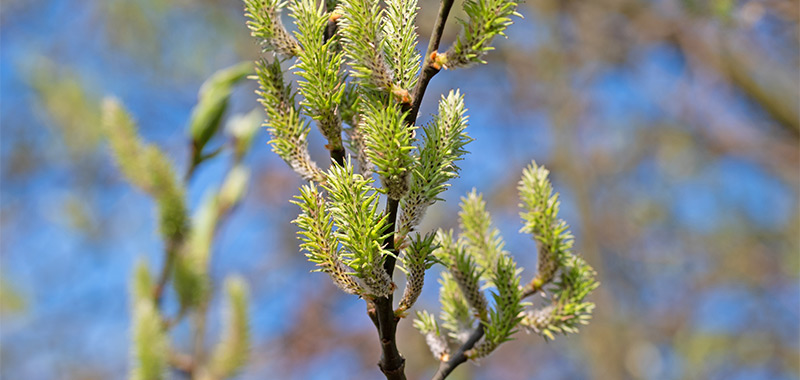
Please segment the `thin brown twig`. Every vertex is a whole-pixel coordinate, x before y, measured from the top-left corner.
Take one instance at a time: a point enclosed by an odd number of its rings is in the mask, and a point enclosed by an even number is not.
[[[382,350],[381,358],[378,364],[379,367],[387,379],[400,380],[405,380],[404,368],[405,360],[397,348],[396,343],[396,330],[399,319],[395,315],[393,309],[393,294],[386,297],[381,297],[373,300],[374,308],[374,315],[377,320],[377,327]],[[389,224],[387,230],[387,236],[384,241],[384,246],[390,251],[395,255],[388,255],[385,259],[384,268],[391,278],[395,265],[397,251],[394,246],[394,235],[395,225],[399,204],[399,200],[387,199],[386,210],[388,216]]]
[[[153,298],[157,306],[160,308],[163,298],[164,291],[174,264],[177,258],[177,252],[180,242],[175,239],[171,239],[167,244],[165,255],[165,262],[161,269],[155,286],[153,290]]]
[[[441,362],[439,367],[432,379],[435,380],[440,380],[444,379],[458,366],[468,360],[466,352],[473,348],[476,343],[484,336],[484,327],[483,323],[479,323],[478,327],[472,332],[468,339],[457,351],[447,362]]]
[[[174,350],[170,350],[168,354],[168,361],[171,366],[176,369],[189,375],[193,373],[195,365],[194,361],[190,355]]]
[[[203,363],[205,356],[205,339],[206,317],[207,314],[208,302],[204,302],[194,314],[193,322],[194,326],[192,336],[192,359],[197,363]]]
[[[201,152],[198,151],[198,147],[193,140],[190,144],[191,146],[189,157],[189,165],[184,175],[184,182],[188,183],[193,175],[195,170],[199,164],[202,160]]]
[[[395,249],[394,242],[394,237],[395,227],[399,206],[399,200],[395,200],[390,198],[387,201],[385,214],[387,214],[389,223],[387,227],[387,235],[384,241],[384,247],[395,255],[390,255],[385,258],[384,267],[390,278],[392,277],[396,261],[397,250]]]
[[[412,124],[416,121],[424,94],[430,81],[440,70],[432,65],[431,55],[437,51],[439,47],[446,22],[454,2],[454,0],[442,0],[440,4],[439,12],[435,22],[426,52],[423,61],[420,76],[414,89],[412,103],[409,113],[406,120]]]
[[[195,310],[195,331],[193,331],[193,355],[183,354],[176,356],[170,353],[170,364],[177,369],[186,372],[191,375],[204,353],[204,341],[208,301]],[[158,278],[153,297],[160,309],[167,282],[178,257],[178,249],[183,243],[183,239],[171,239],[166,250],[167,259]],[[191,310],[182,305],[177,314],[171,318],[162,317],[162,326],[166,332],[182,321]],[[221,225],[234,209],[236,204],[217,209],[217,221],[212,234],[217,235]],[[193,160],[184,180],[187,185],[193,176],[194,170],[202,159],[198,161]],[[233,166],[240,164],[243,157],[236,154]],[[193,143],[193,152],[196,150]],[[192,365],[187,367],[186,363]]]
[[[207,301],[198,306],[195,312],[193,339],[193,359],[197,362],[202,363],[206,354],[205,349],[205,341],[207,318],[209,302]],[[217,221],[214,227],[212,234],[216,236],[222,225],[236,207],[237,203],[230,205],[220,205],[217,209]],[[234,167],[241,162],[241,157],[238,157],[232,167]],[[178,319],[188,312],[184,311],[183,314],[179,314]]]
[[[542,290],[542,286],[535,286],[532,281],[531,283],[530,283],[524,287],[523,292],[521,298],[523,299],[535,294],[541,290]]]

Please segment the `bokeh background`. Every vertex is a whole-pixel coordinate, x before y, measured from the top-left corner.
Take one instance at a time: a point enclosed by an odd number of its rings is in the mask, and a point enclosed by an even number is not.
[[[428,121],[439,95],[457,87],[465,93],[474,143],[445,201],[432,209],[420,229],[455,228],[458,198],[474,187],[483,193],[510,250],[525,268],[535,268],[535,244],[518,230],[516,183],[522,168],[534,159],[548,167],[563,201],[563,216],[572,226],[579,250],[598,271],[602,286],[591,296],[598,306],[592,323],[578,334],[546,343],[538,336],[521,333],[489,358],[457,369],[453,379],[800,379],[800,273],[798,191],[800,187],[798,2],[790,0],[525,0],[518,9],[523,15],[488,57],[489,65],[441,73],[431,82],[421,114]],[[99,130],[99,103],[106,94],[120,98],[138,120],[144,137],[165,149],[182,169],[190,156],[185,127],[202,80],[220,68],[258,57],[260,50],[245,28],[241,2],[232,0],[3,0],[0,24],[0,376],[5,379],[125,379],[129,356],[129,278],[137,258],[146,257],[154,269],[164,260],[151,200],[127,184],[115,168]],[[245,202],[225,222],[215,243],[211,274],[218,286],[227,274],[241,273],[251,285],[252,359],[240,379],[379,379],[377,337],[360,301],[338,291],[299,254],[292,221],[298,210],[288,202],[301,182],[269,148],[262,129],[247,160],[254,177]],[[422,339],[405,320],[398,332],[410,379],[430,378],[436,366]],[[201,167],[189,187],[190,206],[195,207],[208,187],[218,185],[232,158],[224,155]],[[258,107],[251,82],[235,91],[228,115],[242,114]],[[423,1],[418,24],[424,46],[437,9],[436,1]],[[220,331],[219,285],[210,309],[208,339],[212,344]],[[418,308],[437,309],[436,273],[431,273]],[[188,349],[191,340],[185,323],[172,333],[177,349]],[[319,133],[312,132],[312,156],[326,161]],[[442,45],[453,41],[458,26],[451,16]],[[168,294],[167,309],[175,311],[174,295]],[[453,16],[463,15],[457,0]]]

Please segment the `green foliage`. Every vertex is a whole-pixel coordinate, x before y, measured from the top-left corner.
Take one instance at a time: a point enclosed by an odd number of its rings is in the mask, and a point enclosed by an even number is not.
[[[412,307],[421,293],[424,283],[425,270],[430,269],[436,261],[435,257],[432,253],[436,247],[434,243],[435,235],[430,233],[420,239],[419,234],[404,251],[402,262],[407,272],[407,283],[396,313],[400,314]]]
[[[102,123],[103,129],[107,136],[118,167],[128,180],[132,184],[149,193],[154,192],[150,174],[141,158],[144,152],[145,146],[138,134],[137,128],[131,116],[122,107],[116,99],[108,98],[103,101],[102,112]]]
[[[232,167],[219,189],[208,192],[193,216],[192,230],[176,261],[174,276],[174,285],[182,307],[187,308],[198,306],[206,301],[209,296],[210,288],[210,280],[208,274],[211,249],[219,221],[232,207],[240,202],[243,197],[249,181],[249,171],[241,163]]]
[[[241,161],[244,156],[250,149],[255,135],[261,125],[263,118],[262,112],[257,109],[255,109],[244,115],[236,115],[231,118],[226,127],[228,133],[234,140],[234,144],[235,148],[234,153],[236,161]]]
[[[245,194],[249,183],[250,173],[249,169],[240,163],[233,166],[226,177],[218,193],[218,206],[220,210],[219,213],[225,213],[242,200]]]
[[[457,90],[450,91],[447,97],[442,97],[439,102],[439,110],[433,121],[423,128],[424,133],[423,144],[413,165],[408,194],[401,202],[402,211],[399,217],[398,230],[399,236],[404,236],[420,223],[428,207],[441,198],[437,197],[449,187],[448,180],[457,177],[459,168],[454,164],[458,161],[462,160],[465,153],[464,147],[472,140],[465,132],[468,117],[464,115],[465,111],[462,94]]]
[[[449,359],[450,351],[449,346],[445,338],[440,333],[439,327],[435,317],[426,311],[416,312],[417,318],[413,321],[413,326],[421,332],[425,337],[428,345],[434,357],[440,360],[444,361]]]
[[[470,307],[467,301],[453,277],[451,273],[443,271],[439,280],[440,287],[439,296],[441,307],[440,317],[443,321],[443,325],[449,332],[449,337],[455,341],[461,343],[465,342],[468,338],[471,331],[475,325],[475,315],[470,311]]]
[[[219,202],[216,195],[212,193],[208,193],[203,199],[199,207],[193,216],[193,229],[188,241],[188,249],[187,256],[194,258],[199,268],[205,268],[209,259],[211,246],[213,241],[214,234],[219,218]]]
[[[350,294],[364,294],[363,289],[358,284],[352,274],[347,269],[340,257],[338,237],[333,232],[333,220],[326,201],[314,183],[302,186],[298,197],[292,202],[301,207],[301,212],[297,219],[293,221],[301,229],[298,233],[302,242],[300,248],[305,251],[306,257],[320,268],[316,270],[329,274],[336,285],[344,291]]]
[[[358,84],[369,90],[386,91],[394,90],[392,71],[383,54],[386,49],[384,40],[381,35],[382,28],[381,23],[383,12],[380,7],[378,1],[364,0],[342,0],[337,8],[336,12],[342,16],[339,22],[340,34],[344,52],[350,66],[352,76],[358,80]]]
[[[595,273],[583,260],[571,253],[572,236],[564,222],[558,219],[558,196],[553,194],[547,170],[534,163],[524,171],[519,187],[523,210],[521,214],[525,224],[522,230],[533,234],[539,244],[550,244],[558,254],[542,258],[547,265],[540,265],[539,272],[531,283],[524,287],[520,285],[522,269],[517,267],[511,255],[503,249],[503,240],[498,231],[491,226],[491,217],[481,196],[474,191],[462,199],[460,217],[461,234],[456,238],[452,232],[438,231],[436,256],[445,264],[447,271],[442,273],[440,296],[443,325],[450,333],[450,337],[457,342],[465,342],[475,322],[472,316],[478,316],[484,332],[483,338],[465,353],[468,358],[477,359],[488,355],[504,342],[508,341],[520,326],[552,340],[555,333],[575,333],[579,324],[587,324],[595,304],[584,300],[599,284],[594,280]],[[549,304],[534,310],[525,311],[524,297],[543,290],[542,286],[549,283],[546,291],[551,295]],[[480,285],[482,280],[491,289],[492,303],[490,308]],[[553,275],[542,274],[542,268],[552,271]],[[551,281],[557,272],[556,281]]]
[[[53,126],[63,141],[72,157],[78,159],[93,151],[102,140],[101,117],[101,109],[96,99],[91,92],[81,80],[79,74],[64,68],[64,66],[46,58],[38,58],[31,65],[28,61],[24,66],[29,66],[28,71],[23,79],[29,83],[34,91],[38,105],[48,116],[48,126]]]
[[[384,13],[383,26],[384,46],[383,51],[398,87],[404,89],[413,88],[417,80],[416,74],[419,69],[420,56],[416,49],[417,42],[416,19],[418,9],[416,0],[387,0]]]
[[[348,161],[345,166],[332,165],[326,176],[327,181],[323,185],[330,198],[330,212],[337,228],[333,233],[342,246],[346,264],[355,271],[355,275],[363,281],[368,296],[384,297],[393,291],[394,285],[383,267],[383,261],[390,252],[382,247],[385,236],[387,217],[378,208],[378,192],[371,186],[372,180],[363,178],[360,174],[353,173],[352,164]]]
[[[465,0],[463,8],[469,18],[460,21],[462,25],[462,32],[447,52],[436,57],[437,63],[442,67],[450,69],[461,67],[476,63],[486,63],[483,58],[490,51],[494,49],[491,45],[492,40],[498,35],[505,36],[504,31],[512,23],[511,16],[520,16],[516,11],[517,3],[509,0]]]
[[[460,289],[467,303],[472,309],[475,314],[483,321],[487,321],[487,311],[488,303],[481,289],[480,280],[482,274],[477,265],[474,257],[468,254],[464,246],[455,241],[452,235],[452,231],[446,232],[439,230],[437,233],[437,243],[440,245],[436,252],[437,257],[443,262]]]
[[[231,277],[226,280],[225,287],[227,291],[228,305],[225,315],[225,323],[221,339],[214,351],[210,360],[211,372],[218,378],[226,378],[234,375],[244,367],[248,360],[251,339],[248,323],[248,290],[244,279],[237,277]]]
[[[414,160],[410,152],[416,148],[412,144],[412,134],[415,127],[405,124],[405,113],[397,103],[387,97],[373,94],[363,103],[364,109],[364,122],[361,126],[365,136],[366,153],[370,162],[374,164],[377,172],[380,176],[386,193],[390,199],[400,200],[409,190],[409,170]]]
[[[342,121],[339,112],[339,106],[345,90],[343,66],[344,54],[336,48],[337,39],[324,40],[324,32],[330,15],[324,12],[321,3],[318,7],[315,0],[298,0],[291,5],[292,15],[298,28],[295,35],[303,48],[299,53],[297,62],[293,67],[304,80],[298,81],[300,92],[303,96],[301,103],[305,110],[317,123],[321,132],[328,141],[328,150],[342,149],[341,126]]]
[[[132,351],[133,362],[131,375],[133,379],[152,380],[165,378],[168,365],[181,362],[183,356],[170,347],[168,331],[191,311],[199,320],[204,319],[211,295],[211,286],[208,270],[214,236],[221,219],[243,199],[249,180],[249,171],[241,161],[249,148],[258,123],[248,122],[246,117],[236,118],[230,123],[234,162],[220,187],[209,192],[196,211],[190,224],[185,199],[185,183],[179,180],[172,164],[163,152],[155,146],[143,143],[131,117],[116,100],[109,98],[103,103],[102,124],[116,162],[129,181],[152,196],[156,202],[159,215],[159,228],[165,244],[164,266],[155,280],[143,262],[138,263],[132,279]],[[195,166],[212,155],[202,155],[203,147],[220,128],[232,86],[252,71],[250,65],[241,64],[218,72],[205,82],[200,92],[200,100],[194,110],[187,134],[191,136],[191,148],[195,153],[186,177],[188,182]],[[247,332],[246,289],[241,279],[229,282],[230,314],[224,336],[209,364],[204,357],[187,357],[193,372],[201,377],[213,375],[214,379],[232,376],[246,363],[249,338]],[[174,286],[180,307],[176,315],[169,317],[160,310],[165,287],[170,283]],[[204,323],[195,323],[193,327],[195,336],[204,336]]]
[[[273,51],[286,57],[292,57],[297,55],[300,51],[300,47],[298,43],[286,30],[281,21],[280,15],[283,8],[285,8],[287,1],[277,0],[244,0],[245,6],[245,15],[248,19],[246,24],[251,31],[251,35],[259,40],[265,51]]]
[[[270,64],[265,61],[258,61],[255,66],[260,89],[257,93],[260,97],[259,101],[264,105],[267,116],[266,126],[272,137],[270,141],[273,150],[302,177],[307,180],[322,181],[324,174],[311,159],[308,152],[307,137],[310,130],[308,124],[304,122],[295,106],[294,96],[291,91],[291,86],[284,86],[283,75],[279,60]]]
[[[190,116],[188,131],[193,140],[193,144],[198,160],[202,153],[203,149],[212,136],[219,130],[224,113],[227,108],[229,99],[234,86],[243,79],[252,73],[252,62],[243,62],[236,65],[216,72],[204,82],[199,91],[199,99]]]
[[[185,203],[185,190],[182,183],[177,180],[177,176],[169,160],[162,151],[154,146],[147,146],[144,152],[143,160],[150,175],[159,213],[159,224],[161,232],[167,241],[177,242],[183,238],[188,229],[188,213]]]
[[[550,305],[526,313],[521,324],[529,330],[538,333],[548,339],[553,339],[555,333],[576,333],[578,325],[588,323],[595,304],[585,301],[586,296],[599,285],[594,279],[596,273],[585,261],[572,253],[573,238],[566,223],[558,218],[559,206],[558,194],[553,192],[552,185],[548,179],[549,171],[534,162],[524,170],[518,188],[522,202],[520,206],[523,210],[520,214],[525,224],[521,231],[532,234],[539,247],[538,272],[528,287],[533,290],[545,288],[550,294]],[[552,282],[552,286],[545,286]]]
[[[522,292],[519,286],[520,281],[516,265],[510,256],[500,256],[491,270],[491,281],[496,287],[496,291],[492,292],[494,306],[489,314],[489,321],[484,323],[485,337],[467,356],[474,359],[487,356],[502,343],[511,340],[510,336],[516,332],[516,327],[522,319],[521,314],[523,307],[521,302]]]
[[[479,195],[474,188],[467,196],[461,198],[459,217],[459,226],[461,230],[459,241],[465,248],[471,257],[474,257],[478,265],[487,275],[491,273],[500,258],[508,254],[503,248],[505,244],[498,230],[491,225],[491,217],[485,209],[486,205],[480,193]],[[486,280],[491,281],[490,277],[485,275]]]
[[[364,134],[364,118],[359,114],[354,121],[353,127],[345,129],[349,137],[348,146],[355,157],[361,174],[365,177],[371,177],[375,168],[372,162],[370,162],[369,155],[366,148],[366,144]]]
[[[590,293],[600,285],[595,279],[596,273],[582,258],[571,256],[565,260],[560,277],[555,282],[551,290],[553,294],[551,300],[551,304],[532,312],[526,312],[521,324],[528,329],[543,336],[547,339],[554,339],[554,334],[577,333],[579,325],[587,325],[591,317],[595,304],[584,300]]]
[[[349,124],[351,128],[355,127],[359,124],[359,120],[361,116],[358,109],[360,96],[359,92],[360,86],[357,86],[354,81],[345,82],[345,88],[341,98],[340,111],[342,119],[345,123]]]
[[[426,69],[421,71],[416,32],[417,1],[385,0],[352,0],[334,1],[296,0],[290,7],[298,31],[289,39],[277,15],[285,2],[245,0],[251,31],[269,47],[284,55],[270,63],[262,60],[256,63],[260,101],[264,106],[273,150],[307,181],[293,201],[301,208],[296,223],[302,253],[344,291],[367,299],[369,312],[385,345],[395,337],[386,335],[416,302],[424,286],[425,271],[438,262],[445,267],[440,279],[441,329],[434,315],[419,311],[414,323],[439,361],[450,360],[450,343],[461,345],[457,360],[478,359],[491,353],[523,326],[550,338],[554,332],[570,332],[589,318],[593,305],[583,300],[596,285],[591,268],[571,253],[572,238],[565,223],[557,218],[559,197],[553,195],[545,170],[535,165],[525,170],[520,186],[525,232],[532,233],[540,248],[538,273],[530,284],[521,285],[521,273],[492,222],[483,198],[475,190],[462,199],[459,215],[460,234],[455,237],[452,231],[408,237],[426,213],[459,173],[458,163],[465,155],[469,138],[463,96],[456,89],[440,99],[438,111],[417,142],[415,118],[419,110],[410,93],[422,76],[443,68],[454,68],[482,62],[495,36],[502,35],[516,13],[517,2],[506,0],[466,0],[464,7],[468,18],[462,22],[463,31],[448,52],[426,57]],[[327,140],[333,162],[326,173],[309,158],[307,142],[310,120],[314,120]],[[396,259],[408,277],[398,308],[391,311],[395,284],[391,281]],[[285,85],[281,59],[296,58],[290,67],[299,76],[300,112],[290,83]],[[549,305],[525,312],[523,298],[545,290],[551,294]],[[349,152],[341,166],[342,128],[347,132]],[[386,212],[379,209],[382,193],[386,201]],[[374,186],[373,173],[380,177],[381,187]],[[360,172],[354,171],[352,156],[357,161]],[[383,359],[380,368],[388,374]],[[345,74],[345,63],[349,68],[349,79]]]
[[[208,277],[208,265],[213,237],[219,219],[217,197],[213,194],[207,194],[193,216],[193,228],[188,238],[187,244],[177,257],[173,275],[173,283],[181,306],[186,309],[200,305],[208,297],[210,288],[210,281]]]
[[[143,301],[152,301],[152,299],[154,288],[154,283],[145,260],[140,260],[136,265],[131,288],[132,298],[134,302]]]
[[[176,257],[173,278],[173,283],[182,309],[187,310],[190,308],[199,306],[209,297],[210,285],[208,275],[207,262],[204,261],[199,252],[184,252]],[[202,249],[207,252],[208,249]]]
[[[567,258],[571,256],[571,249],[573,245],[573,237],[566,222],[558,218],[558,214],[560,205],[558,193],[553,193],[552,185],[548,179],[549,171],[533,162],[523,172],[518,188],[521,201],[520,207],[523,211],[519,214],[525,223],[520,231],[531,234],[536,241],[539,248],[537,275],[533,281],[532,286],[538,289],[551,281],[558,269]]]

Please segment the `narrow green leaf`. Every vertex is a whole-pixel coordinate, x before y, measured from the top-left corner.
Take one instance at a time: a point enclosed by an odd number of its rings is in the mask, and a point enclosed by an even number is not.
[[[236,65],[217,71],[203,83],[199,92],[198,101],[191,114],[188,126],[188,131],[198,155],[201,155],[206,144],[220,128],[223,115],[227,107],[230,96],[234,86],[253,72],[253,64],[249,62],[243,62]]]

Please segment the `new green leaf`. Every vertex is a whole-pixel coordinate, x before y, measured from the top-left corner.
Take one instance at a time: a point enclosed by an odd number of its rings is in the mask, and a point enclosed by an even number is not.
[[[328,14],[323,11],[322,4],[317,5],[315,0],[298,0],[291,5],[292,15],[299,30],[295,34],[303,49],[298,55],[298,61],[293,67],[297,69],[297,73],[303,80],[298,81],[299,89],[304,98],[300,103],[311,117],[316,121],[319,128],[328,141],[328,150],[334,150],[342,149],[341,125],[342,121],[339,111],[339,107],[345,88],[342,66],[344,59],[344,54],[335,48],[337,40],[333,38],[325,42],[324,33],[329,18]]]
[[[566,222],[558,218],[558,214],[560,205],[558,193],[554,193],[548,177],[550,171],[534,162],[524,170],[518,188],[521,201],[520,206],[521,210],[520,215],[524,223],[521,232],[530,233],[536,241],[539,249],[537,274],[530,285],[538,290],[551,281],[563,261],[570,257],[573,244],[573,237]]]
[[[317,265],[317,270],[328,274],[339,288],[350,294],[360,295],[364,294],[362,287],[358,284],[353,274],[343,262],[340,256],[338,237],[334,234],[333,220],[328,204],[323,195],[315,184],[311,183],[301,187],[300,194],[291,202],[301,207],[301,214],[293,222],[301,228],[298,234],[302,242],[300,246],[309,260]]]
[[[394,285],[383,267],[384,258],[391,253],[383,247],[385,236],[387,218],[379,208],[377,190],[371,186],[372,180],[363,178],[360,174],[353,173],[352,164],[348,161],[344,167],[333,164],[326,176],[326,182],[322,185],[329,195],[330,205],[329,209],[337,228],[333,234],[342,245],[346,264],[354,270],[358,278],[363,282],[366,293],[371,296],[381,297],[389,295],[394,289]]]
[[[463,147],[472,140],[465,132],[468,118],[464,115],[465,111],[462,95],[456,90],[441,98],[439,104],[439,111],[432,123],[423,128],[424,132],[423,144],[419,151],[419,155],[413,164],[408,194],[401,201],[401,211],[398,221],[398,235],[404,236],[420,223],[428,207],[440,199],[439,195],[449,187],[448,180],[457,177],[459,169],[455,163],[461,160],[466,152]]]
[[[409,191],[409,171],[414,161],[411,153],[415,148],[412,144],[412,135],[414,127],[407,125],[404,120],[406,114],[397,103],[388,97],[372,94],[362,103],[364,116],[362,127],[367,155],[376,168],[376,172],[380,175],[385,191],[390,199],[400,200]]]
[[[286,30],[281,21],[280,15],[283,8],[285,8],[287,1],[277,0],[244,0],[245,4],[245,15],[248,19],[246,24],[251,31],[251,35],[257,38],[264,47],[264,51],[274,51],[286,57],[293,57],[299,53],[300,47],[298,43]]]
[[[252,73],[252,62],[244,62],[234,66],[220,70],[215,73],[204,82],[200,89],[198,102],[192,111],[189,123],[189,133],[192,138],[195,151],[195,160],[202,156],[203,149],[211,137],[218,131],[234,85]]]
[[[265,61],[258,61],[256,65],[256,72],[260,87],[258,94],[267,114],[266,126],[272,137],[270,144],[273,150],[296,172],[306,180],[318,182],[324,180],[324,175],[315,162],[311,160],[308,150],[307,137],[310,129],[307,123],[303,121],[295,105],[294,96],[289,85],[284,85],[282,69],[279,60],[269,64]]]

